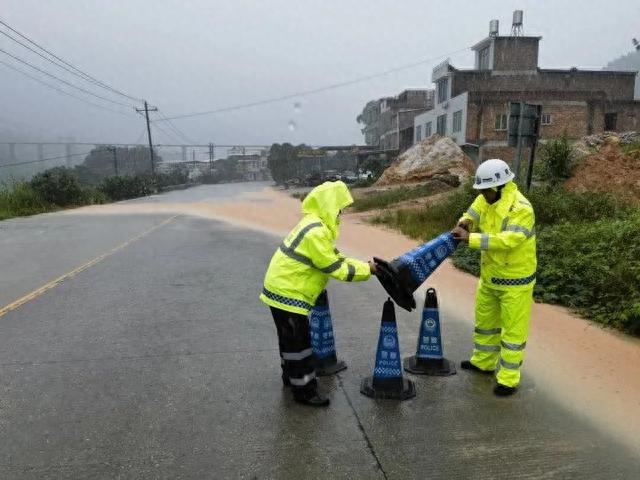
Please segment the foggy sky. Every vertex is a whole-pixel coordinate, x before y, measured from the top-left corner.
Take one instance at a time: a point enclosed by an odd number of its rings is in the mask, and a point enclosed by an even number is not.
[[[106,83],[158,106],[165,116],[215,109],[321,87],[467,48],[487,36],[489,19],[500,19],[500,33],[509,33],[513,9],[524,9],[524,34],[543,36],[540,49],[541,68],[599,68],[631,50],[631,37],[640,37],[640,4],[639,0],[505,1],[449,0],[444,2],[373,0],[313,1],[255,0],[2,0],[0,18],[30,38]],[[356,117],[368,100],[398,93],[406,87],[430,87],[431,68],[445,58],[441,57],[421,66],[347,87],[274,104],[174,122],[194,142],[225,144],[268,144],[285,141],[318,145],[363,143]],[[133,113],[127,117],[97,109],[57,93],[0,65],[0,137],[27,140],[55,140],[72,137],[77,141],[125,143],[144,140],[144,120]],[[92,87],[45,62],[2,36],[0,47],[61,77],[119,101],[128,101]],[[456,67],[473,67],[471,50],[450,57]],[[179,140],[154,130],[156,143],[175,143]],[[1,59],[48,81],[44,76],[0,54]],[[290,121],[298,127],[291,131]]]

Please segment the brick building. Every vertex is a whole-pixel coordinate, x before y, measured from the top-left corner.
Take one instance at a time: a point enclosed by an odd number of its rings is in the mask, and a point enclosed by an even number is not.
[[[515,150],[507,146],[507,134],[508,102],[513,101],[524,101],[542,106],[541,139],[548,139],[566,134],[570,139],[607,130],[615,131],[636,130],[640,127],[640,102],[634,100],[635,71],[590,71],[574,68],[563,70],[542,69],[538,65],[538,53],[541,36],[500,36],[496,32],[472,47],[475,54],[475,65],[473,69],[456,69],[448,60],[433,68],[432,79],[436,86],[436,98],[434,108],[414,118],[414,143],[434,133],[450,136],[477,162],[494,157],[512,160]]]
[[[407,89],[394,97],[385,97],[368,102],[356,121],[364,125],[362,132],[365,138],[365,145],[375,146],[384,151],[390,151],[405,150],[413,144],[414,134],[414,117],[432,108],[434,104],[434,91],[430,89]]]

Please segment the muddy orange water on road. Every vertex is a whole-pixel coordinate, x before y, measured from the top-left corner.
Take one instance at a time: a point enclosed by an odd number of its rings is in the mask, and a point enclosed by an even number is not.
[[[640,340],[606,329],[572,314],[564,308],[543,304],[535,304],[532,313],[531,328],[524,369],[525,375],[533,375],[536,385],[548,392],[567,408],[580,414],[640,454]],[[225,221],[234,225],[283,236],[296,224],[300,217],[300,201],[271,187],[226,201],[186,203],[162,203],[160,196],[158,203],[125,203],[87,207],[66,212],[66,214],[101,214],[178,213]],[[343,250],[364,259],[374,256],[391,259],[416,246],[417,242],[391,230],[367,224],[359,215],[347,214],[342,217],[341,234],[338,245]],[[458,270],[446,261],[429,279],[429,285],[438,289],[441,302],[452,314],[472,324],[476,281],[474,277]]]

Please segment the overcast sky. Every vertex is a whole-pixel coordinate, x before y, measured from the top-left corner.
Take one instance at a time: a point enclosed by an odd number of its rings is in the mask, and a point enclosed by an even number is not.
[[[640,0],[555,0],[451,0],[436,3],[423,0],[276,0],[1,0],[0,19],[48,49],[97,78],[134,97],[145,98],[168,116],[211,110],[322,87],[427,59],[423,65],[354,85],[263,106],[175,121],[175,125],[195,142],[225,144],[268,144],[285,141],[318,145],[363,143],[356,117],[368,100],[401,92],[406,87],[430,87],[430,70],[450,52],[466,50],[450,56],[455,67],[473,67],[473,57],[468,47],[487,36],[490,18],[499,18],[501,34],[509,31],[513,9],[524,9],[524,34],[541,35],[540,66],[596,68],[631,50],[631,37],[640,37]],[[55,140],[70,136],[78,141],[131,142],[143,140],[144,122],[130,108],[111,106],[131,112],[127,117],[100,110],[58,93],[0,64],[0,136],[36,140]],[[126,104],[131,102],[91,86],[40,59],[2,35],[0,48],[72,82]],[[56,83],[1,53],[0,59],[50,82]],[[177,143],[176,139],[155,130],[157,143]]]

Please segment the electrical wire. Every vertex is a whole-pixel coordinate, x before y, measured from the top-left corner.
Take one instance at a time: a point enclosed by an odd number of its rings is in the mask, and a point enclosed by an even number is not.
[[[171,116],[167,117],[165,121],[176,120],[227,112],[275,103],[300,97],[311,95],[344,87],[364,82],[373,79],[420,66],[448,56],[467,51],[468,47],[434,57],[422,60],[373,74],[359,77],[354,79],[317,88],[265,99],[249,103],[235,105],[212,110]]]
[[[36,160],[30,161],[5,164],[0,165],[0,168],[32,164],[45,162],[48,161],[62,159],[66,159],[78,156],[84,156],[88,155],[91,151],[83,153],[74,154],[52,157]]]
[[[167,139],[171,140],[172,139],[177,140],[178,143],[181,143],[182,141],[181,139],[177,137],[174,133],[170,132],[169,132],[163,128],[162,128],[160,124],[154,122],[153,125],[165,135]]]
[[[121,91],[116,89],[92,76],[71,64],[40,45],[15,29],[0,19],[0,24],[7,28],[54,59],[70,68],[77,73],[75,75],[85,79],[85,80],[124,97],[137,102],[141,102],[144,100],[137,97],[129,95]],[[0,32],[29,49],[33,51],[32,49],[26,46],[14,38],[3,32]],[[48,59],[51,63],[56,63],[49,59]]]
[[[3,53],[8,56],[28,66],[33,69],[65,84],[73,88],[100,99],[114,104],[131,108],[135,108],[131,105],[127,104],[110,99],[97,94],[78,86],[56,76],[10,53],[0,48],[0,53]]]
[[[61,89],[40,79],[9,64],[1,60],[0,59],[0,64],[25,76],[52,89],[77,100],[81,101],[90,105],[110,112],[129,117],[131,117],[131,114],[116,110],[90,101]]]
[[[172,131],[176,133],[182,140],[183,141],[188,144],[193,144],[198,143],[191,139],[178,128],[172,121],[168,119],[158,110],[156,113],[158,114],[163,121],[165,121]]]

